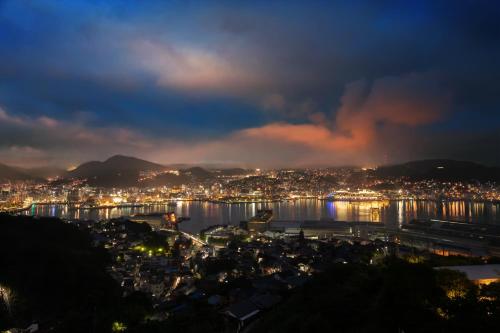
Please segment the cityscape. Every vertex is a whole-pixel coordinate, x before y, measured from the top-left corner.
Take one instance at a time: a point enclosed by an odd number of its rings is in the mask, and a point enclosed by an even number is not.
[[[500,326],[500,107],[499,74],[500,6],[493,2],[422,2],[232,1],[73,1],[69,2],[0,0],[0,333],[118,332],[137,333],[175,332],[234,333],[273,332],[496,332]]]
[[[391,175],[386,174],[388,168],[372,169],[349,167],[318,169],[215,169],[211,170],[198,167],[182,169],[173,169],[131,157],[117,155],[108,159],[103,163],[125,165],[99,170],[83,171],[85,164],[75,170],[44,179],[36,178],[26,174],[24,179],[3,179],[0,208],[5,211],[17,211],[28,210],[34,205],[52,205],[57,204],[68,205],[73,208],[90,209],[148,205],[155,204],[174,204],[178,201],[206,201],[214,203],[264,203],[307,199],[351,201],[416,200],[425,200],[468,201],[498,203],[500,199],[500,187],[495,181],[500,172],[492,167],[492,172],[496,172],[491,181],[475,180],[473,175],[463,174],[465,178],[455,177],[453,173],[457,171],[456,161],[436,160],[425,162],[429,178],[415,175],[402,175],[400,171],[396,171]],[[464,162],[459,168],[478,168],[489,169]],[[400,167],[410,169],[423,162],[413,162]],[[137,162],[142,163],[145,169],[126,166]],[[432,178],[433,171],[439,171],[439,178]],[[148,165],[152,165],[159,170],[148,170]]]

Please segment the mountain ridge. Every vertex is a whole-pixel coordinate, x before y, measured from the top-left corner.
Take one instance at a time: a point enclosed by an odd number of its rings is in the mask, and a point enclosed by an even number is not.
[[[443,181],[467,181],[471,180],[486,181],[500,181],[500,167],[492,167],[483,165],[476,162],[455,160],[451,159],[425,159],[406,162],[405,163],[382,166],[372,171],[373,175],[380,178],[390,178],[405,177],[409,179],[416,180],[431,179]]]
[[[76,168],[66,173],[65,178],[75,178],[86,179],[88,184],[92,186],[112,187],[129,186],[137,186],[138,184],[140,173],[146,171],[161,171],[167,168],[162,165],[133,157],[121,155],[115,155],[103,161],[91,161],[83,163]]]
[[[102,162],[100,161],[91,161],[80,164],[77,168],[67,172],[68,177],[90,177],[101,174],[114,173],[122,171],[124,172],[133,170],[140,171],[158,171],[166,169],[165,166],[138,158],[122,155],[114,155]]]
[[[230,175],[245,174],[249,169],[237,168],[220,168],[208,169],[197,165],[177,164],[180,175],[166,174],[160,172],[171,169],[174,164],[165,165],[130,156],[120,155],[114,155],[103,161],[90,161],[82,163],[76,168],[70,171],[65,171],[56,167],[21,168],[0,163],[0,181],[42,181],[50,177],[60,176],[66,179],[86,179],[89,185],[94,186],[112,187],[127,186],[160,186],[164,184],[177,185],[188,182],[191,180],[202,181],[208,180],[219,175]],[[406,178],[412,180],[432,179],[447,181],[465,180],[494,181],[500,181],[500,167],[486,166],[476,162],[447,159],[424,159],[395,164],[381,166],[368,172],[371,176],[381,178]],[[158,177],[139,183],[140,173],[148,171],[160,173]]]

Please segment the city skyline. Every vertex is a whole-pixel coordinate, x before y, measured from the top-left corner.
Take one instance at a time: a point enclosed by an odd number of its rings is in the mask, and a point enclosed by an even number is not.
[[[500,3],[492,1],[408,0],[352,1],[312,0],[218,0],[0,0],[0,332],[218,333],[309,332],[495,332],[500,326],[500,77]]]
[[[490,2],[387,2],[376,4],[360,1],[345,3],[287,1],[270,3],[258,1],[250,3],[220,2],[209,5],[203,2],[117,1],[56,3],[48,1],[0,1],[0,163],[28,167],[51,165],[70,167],[91,160],[103,160],[115,154],[130,155],[164,164],[184,163],[273,168],[351,165],[369,166],[405,162],[411,160],[441,158],[476,161],[488,165],[500,165],[495,149],[500,140],[499,87],[495,80],[500,75],[497,19],[500,5]]]

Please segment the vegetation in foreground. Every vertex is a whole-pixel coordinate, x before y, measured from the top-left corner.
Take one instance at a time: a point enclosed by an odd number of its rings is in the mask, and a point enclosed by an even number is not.
[[[480,288],[467,279],[464,274],[450,270],[435,270],[426,263],[411,263],[406,260],[393,257],[388,258],[378,265],[340,264],[333,265],[329,270],[317,276],[283,303],[262,317],[251,332],[321,332],[330,327],[337,332],[494,332],[500,325],[500,283],[494,283]]]
[[[0,286],[9,293],[0,303],[0,331],[14,327],[26,327],[31,323],[38,323],[47,330],[54,332],[103,332],[110,331],[115,321],[124,320],[129,323],[142,319],[149,302],[140,295],[134,294],[122,299],[120,287],[106,272],[108,258],[105,249],[92,247],[90,236],[73,226],[62,222],[58,219],[45,218],[35,219],[28,217],[14,217],[4,214],[0,214]]]
[[[135,293],[123,298],[121,289],[106,271],[109,259],[105,249],[93,247],[89,234],[57,219],[18,217],[0,214],[0,286],[4,292],[0,304],[0,331],[13,327],[26,327],[28,323],[38,322],[45,331],[58,332],[161,332],[181,330],[185,332],[222,332],[235,327],[225,319],[221,309],[215,309],[202,300],[190,303],[190,308],[178,313],[161,322],[148,320],[153,312],[150,301],[142,293]],[[482,263],[479,259],[410,256],[403,259],[394,257],[376,258],[377,265],[365,264],[370,258],[349,264],[334,264],[324,272],[318,274],[302,287],[284,295],[284,301],[268,312],[262,314],[249,328],[254,332],[310,332],[334,330],[340,332],[482,332],[493,331],[500,326],[500,284],[494,283],[480,288],[468,280],[463,274],[449,270],[436,270],[431,267],[451,264]]]

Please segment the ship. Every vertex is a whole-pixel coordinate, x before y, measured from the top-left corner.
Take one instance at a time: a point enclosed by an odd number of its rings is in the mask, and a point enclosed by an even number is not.
[[[387,200],[387,198],[382,194],[378,192],[368,190],[354,191],[350,191],[340,190],[335,192],[330,193],[325,199],[329,201],[350,201],[354,202],[361,201],[376,201]]]

